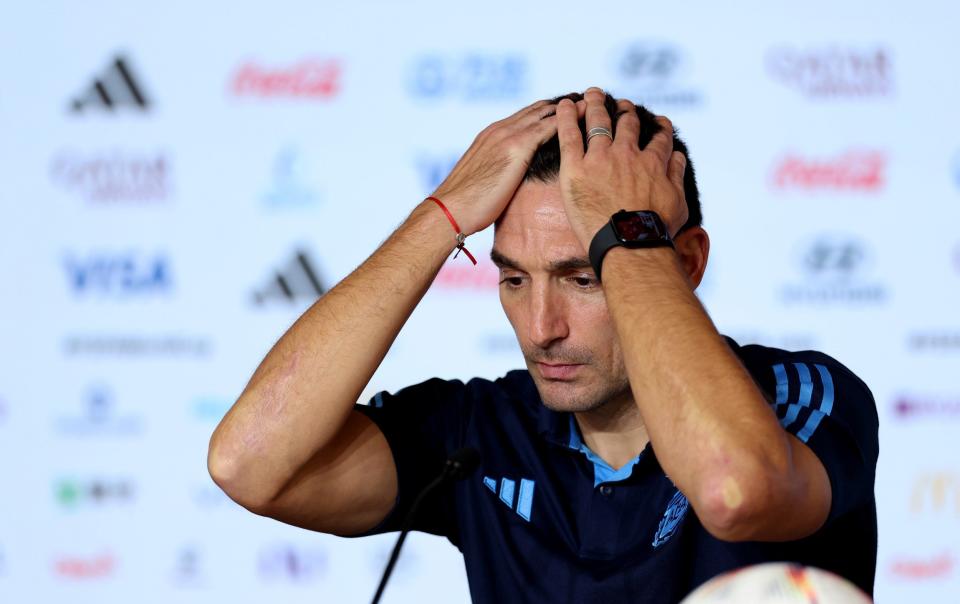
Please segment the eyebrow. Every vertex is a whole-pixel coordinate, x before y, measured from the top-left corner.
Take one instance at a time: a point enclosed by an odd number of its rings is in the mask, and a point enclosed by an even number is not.
[[[570,257],[551,262],[547,268],[552,272],[560,272],[570,270],[588,269],[592,270],[592,265],[587,257]],[[497,267],[515,270],[523,270],[520,266],[519,262],[504,255],[496,249],[491,249],[490,256],[491,260]]]

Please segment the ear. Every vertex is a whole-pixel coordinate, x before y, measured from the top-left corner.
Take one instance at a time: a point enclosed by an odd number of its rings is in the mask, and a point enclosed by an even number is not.
[[[710,242],[708,233],[701,227],[693,227],[677,235],[674,241],[677,253],[687,275],[695,289],[699,286],[706,268],[709,254]]]

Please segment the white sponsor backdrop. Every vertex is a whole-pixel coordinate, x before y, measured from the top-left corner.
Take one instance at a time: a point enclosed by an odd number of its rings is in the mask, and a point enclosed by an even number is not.
[[[960,597],[960,450],[956,445],[960,415],[960,160],[957,7],[945,2],[670,3],[596,6],[576,2],[451,4],[358,1],[349,4],[276,2],[253,9],[231,3],[58,2],[6,5],[0,23],[0,420],[0,602],[368,602],[394,536],[344,541],[248,514],[223,496],[205,473],[207,438],[269,347],[316,295],[353,269],[434,186],[482,127],[539,98],[600,85],[670,116],[691,147],[714,249],[701,296],[722,331],[744,342],[823,350],[847,364],[873,388],[881,416],[881,456],[877,487],[880,521],[877,602],[956,602]],[[451,260],[401,335],[368,390],[393,389],[431,377],[497,376],[522,362],[497,300],[494,270]],[[384,600],[392,602],[469,601],[460,555],[441,538],[412,536]],[[474,253],[489,250],[490,232],[471,239]]]

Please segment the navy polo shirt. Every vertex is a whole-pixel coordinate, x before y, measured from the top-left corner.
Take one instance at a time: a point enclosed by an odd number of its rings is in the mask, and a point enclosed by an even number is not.
[[[665,475],[650,444],[636,458],[614,470],[584,444],[573,414],[553,412],[543,405],[529,372],[520,369],[494,381],[476,378],[467,382],[432,379],[391,394],[382,392],[356,409],[371,418],[384,434],[392,450],[398,473],[398,496],[392,512],[363,536],[397,530],[416,495],[439,473],[448,454],[467,445],[479,450],[483,462],[471,477],[449,485],[423,503],[413,529],[447,537],[463,553],[472,600],[477,603],[615,603],[674,604],[713,576],[742,566],[769,561],[793,561],[838,573],[872,595],[876,562],[877,534],[874,482],[878,448],[878,417],[871,392],[857,376],[831,357],[816,351],[791,352],[757,345],[739,346],[727,337],[727,341],[761,388],[785,429],[807,444],[824,464],[832,487],[832,504],[825,526],[807,538],[781,543],[719,541],[704,529],[684,496]]]

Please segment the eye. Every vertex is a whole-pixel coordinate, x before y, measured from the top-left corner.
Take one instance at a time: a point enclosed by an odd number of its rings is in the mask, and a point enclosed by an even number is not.
[[[596,286],[598,282],[595,277],[581,275],[570,277],[570,279],[580,288],[587,289]]]
[[[510,276],[508,277],[504,277],[500,282],[500,284],[506,284],[506,286],[512,288],[519,287],[522,283],[522,277],[518,276]]]

